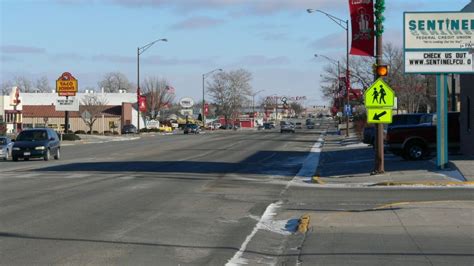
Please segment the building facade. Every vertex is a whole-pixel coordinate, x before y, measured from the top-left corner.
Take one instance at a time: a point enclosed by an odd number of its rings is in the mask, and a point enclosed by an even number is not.
[[[460,131],[461,152],[466,155],[474,155],[474,74],[470,74],[466,75],[461,75],[460,81],[461,83],[460,100],[461,98],[460,119]],[[461,11],[466,12],[474,12],[474,1],[472,1]]]
[[[55,93],[21,93],[20,98],[21,102],[15,108],[9,104],[10,100],[9,96],[1,96],[0,101],[0,115],[6,123],[6,129],[7,133],[11,133],[15,132],[14,127],[17,127],[16,133],[24,128],[49,127],[61,132],[65,129],[65,111],[56,111],[56,103],[58,99],[63,99],[66,97],[60,97]],[[92,130],[100,133],[109,132],[120,132],[123,125],[132,124],[137,126],[137,116],[136,93],[91,93],[79,93],[74,97],[69,97],[69,99],[74,98],[79,102],[79,111],[69,111],[69,131],[73,132],[80,131],[89,132],[89,127],[83,118],[86,113],[86,107],[82,104],[84,99],[89,96],[95,96],[101,99],[103,103],[102,110],[95,118]],[[140,125],[145,125],[143,118]]]

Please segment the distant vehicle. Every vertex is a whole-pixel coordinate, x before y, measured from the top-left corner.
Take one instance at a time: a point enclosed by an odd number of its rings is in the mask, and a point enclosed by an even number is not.
[[[216,123],[212,124],[213,129],[218,129],[222,126],[221,123]]]
[[[196,124],[187,124],[184,128],[184,134],[199,134],[201,132],[200,127]]]
[[[138,131],[136,127],[132,124],[128,124],[130,125],[124,125],[122,128],[121,134],[136,134]]]
[[[7,160],[11,157],[13,145],[14,144],[11,140],[10,138],[0,136],[0,158],[2,158],[6,161]]]
[[[225,129],[223,130],[231,129],[234,127],[230,124],[226,124],[228,125],[222,125],[218,128],[221,129]]]
[[[282,121],[280,124],[280,132],[283,133],[287,132],[290,133],[295,133],[295,126],[294,124],[290,122]]]
[[[275,127],[274,123],[263,123],[263,128],[266,129],[274,129]]]
[[[295,127],[297,129],[302,129],[302,123],[300,122],[296,122]]]
[[[60,141],[58,136],[56,132],[49,128],[37,128],[33,129],[27,129],[22,131],[17,137],[14,143],[12,150],[12,157],[13,161],[18,161],[19,158],[23,158],[24,160],[28,160],[31,158],[42,158],[46,161],[50,160],[52,155],[56,160],[60,159]]]
[[[436,115],[432,115],[423,118],[431,118],[430,121],[421,120],[423,123],[408,125],[388,126],[386,136],[385,143],[388,150],[397,155],[399,155],[408,160],[419,160],[427,157],[431,151],[436,150],[436,134],[437,129],[436,124]],[[459,150],[460,140],[460,112],[450,112],[448,115],[448,147],[451,151],[455,151]]]
[[[307,129],[314,129],[315,127],[314,123],[310,123],[306,125]]]

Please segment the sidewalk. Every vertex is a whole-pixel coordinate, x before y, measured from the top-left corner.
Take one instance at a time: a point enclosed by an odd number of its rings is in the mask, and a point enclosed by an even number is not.
[[[430,160],[410,161],[405,160],[388,152],[385,153],[385,173],[378,175],[370,175],[375,165],[375,152],[372,146],[362,143],[356,135],[351,133],[349,137],[342,135],[338,135],[337,132],[328,132],[324,143],[320,160],[316,175],[322,183],[329,184],[389,185],[398,184],[444,184],[448,185],[458,183],[465,181],[474,181],[474,159],[464,156],[452,157],[451,167],[444,170],[439,170],[435,164],[436,157],[434,156]]]

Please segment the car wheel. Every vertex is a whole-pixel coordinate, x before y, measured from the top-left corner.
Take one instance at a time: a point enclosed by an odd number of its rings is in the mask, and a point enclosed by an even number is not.
[[[58,148],[54,157],[55,160],[59,160],[60,158],[60,149]]]
[[[29,161],[29,158],[25,157],[27,158],[23,158],[24,161]]]
[[[285,132],[281,130],[280,133],[284,133]]]
[[[50,151],[51,150],[47,149],[45,154],[44,157],[44,161],[49,161],[50,159]]]
[[[425,146],[422,142],[418,141],[414,141],[410,142],[406,145],[404,153],[405,157],[410,160],[421,160],[426,154],[426,150]]]
[[[12,160],[16,162],[17,160],[18,162],[18,157],[14,156],[12,156]]]

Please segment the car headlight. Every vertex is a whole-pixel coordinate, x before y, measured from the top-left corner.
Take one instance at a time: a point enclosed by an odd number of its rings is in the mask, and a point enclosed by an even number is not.
[[[13,150],[19,151],[21,149],[18,147],[13,147]]]
[[[36,149],[34,150],[45,150],[45,147],[43,146],[39,146],[34,148]]]

